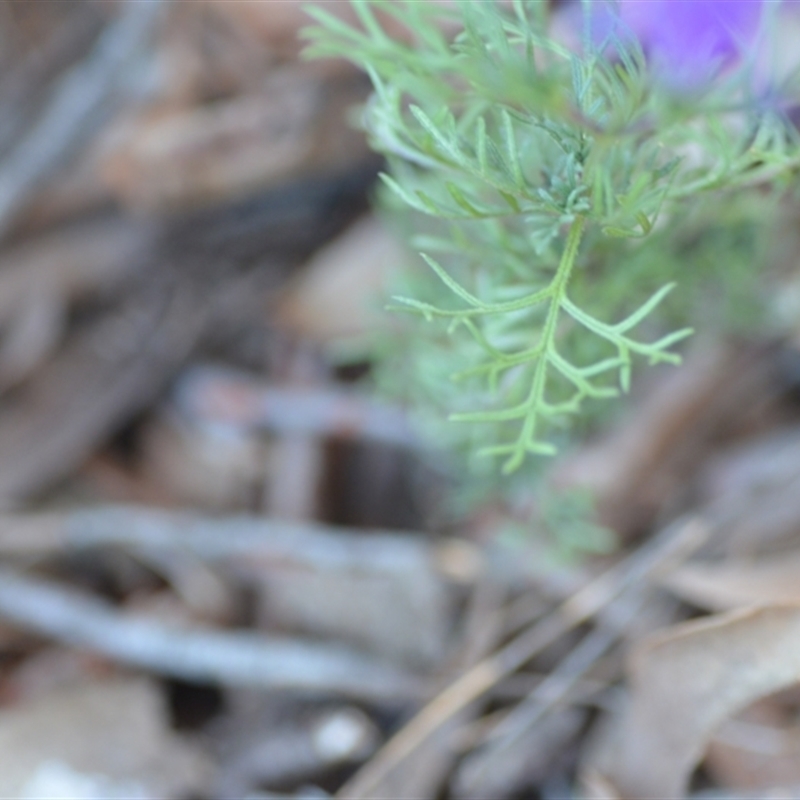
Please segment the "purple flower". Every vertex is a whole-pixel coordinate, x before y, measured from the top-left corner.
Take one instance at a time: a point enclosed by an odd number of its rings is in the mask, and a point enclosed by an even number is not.
[[[765,5],[764,0],[620,0],[613,5],[601,0],[594,0],[600,12],[593,21],[594,34],[602,36],[613,30],[623,39],[631,34],[637,37],[645,52],[654,74],[662,81],[678,89],[701,86],[721,71],[739,62],[755,47]]]

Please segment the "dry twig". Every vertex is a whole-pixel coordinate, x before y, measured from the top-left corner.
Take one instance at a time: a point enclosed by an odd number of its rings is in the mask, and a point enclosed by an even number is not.
[[[425,706],[358,774],[341,788],[337,796],[343,800],[370,797],[388,773],[421,747],[456,714],[558,639],[565,633],[591,618],[624,592],[640,585],[666,564],[684,559],[704,543],[710,534],[708,522],[697,518],[679,521],[668,527],[623,562],[601,575],[558,607],[555,611],[532,626],[491,656],[479,662]]]
[[[402,409],[384,404],[355,392],[319,387],[293,387],[270,385],[236,371],[213,367],[196,367],[185,374],[177,388],[176,399],[182,410],[191,414],[246,428],[262,428],[282,434],[296,433],[338,438],[363,438],[400,446],[410,446],[415,442],[408,419]]]
[[[38,120],[4,159],[0,172],[0,237],[13,225],[16,215],[43,178],[64,159],[83,136],[98,113],[119,91],[129,77],[130,65],[139,56],[153,29],[161,8],[161,0],[130,1],[125,6],[119,19],[104,32],[87,59],[70,70],[58,83],[52,100]]]
[[[527,739],[534,727],[565,701],[588,671],[615,645],[640,610],[644,597],[639,587],[633,587],[612,601],[598,616],[598,625],[579,642],[574,648],[529,694],[526,698],[503,718],[489,733],[482,748],[476,748],[461,764],[458,772],[456,789],[461,788],[467,790],[458,793],[462,796],[473,796],[476,790],[486,792],[489,785],[495,794],[498,781],[511,786],[517,776],[508,774],[508,760],[523,765],[529,759],[525,752],[511,753],[520,746],[527,744]],[[510,754],[518,757],[509,759]]]
[[[186,553],[208,561],[255,566],[290,562],[313,569],[361,570],[370,572],[405,573],[429,569],[432,561],[432,549],[420,538],[405,534],[374,531],[366,532],[311,523],[279,520],[248,516],[210,518],[188,512],[175,512],[123,506],[112,506],[51,514],[8,515],[0,518],[0,554],[8,556],[44,554],[99,546],[120,545],[136,550]]]
[[[366,699],[398,700],[417,695],[422,687],[416,678],[389,665],[342,647],[316,645],[284,638],[269,638],[245,632],[229,632],[184,628],[148,619],[131,617],[113,609],[104,602],[45,581],[21,576],[4,569],[0,574],[0,617],[26,629],[68,645],[87,648],[124,663],[193,681],[216,682],[227,685],[328,692]]]

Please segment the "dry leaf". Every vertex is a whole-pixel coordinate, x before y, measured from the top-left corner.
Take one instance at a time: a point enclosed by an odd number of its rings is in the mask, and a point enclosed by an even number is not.
[[[796,477],[800,469],[800,427],[795,425],[781,427],[726,449],[712,458],[698,477],[700,500],[704,503],[714,502],[727,497],[734,497],[761,491],[768,487],[779,486]]]
[[[800,727],[796,725],[797,705],[797,688],[787,697],[785,693],[767,698],[752,705],[735,718],[725,722],[710,744],[705,761],[705,769],[715,781],[724,787],[740,791],[769,788],[780,784],[785,786],[800,785]]]
[[[272,80],[263,92],[175,112],[163,117],[135,120],[126,131],[120,131],[118,145],[111,149],[104,165],[104,175],[109,185],[126,204],[138,209],[161,210],[219,202],[231,196],[240,196],[280,181],[299,169],[310,158],[313,148],[312,121],[318,106],[319,83],[288,73]]]
[[[300,277],[286,293],[277,311],[279,321],[292,331],[316,341],[326,342],[350,340],[367,335],[386,322],[386,288],[391,276],[407,257],[401,244],[372,216],[363,219],[352,226],[340,237],[320,251],[310,262]]]
[[[296,55],[302,44],[298,36],[299,31],[314,22],[305,10],[303,0],[271,0],[271,2],[253,2],[249,0],[206,0],[206,4],[225,16],[238,27],[249,30],[278,55],[285,57],[291,57]],[[354,16],[348,0],[323,0],[322,5],[326,11],[353,22]]]
[[[686,482],[702,463],[712,445],[723,433],[740,426],[750,413],[763,406],[774,393],[771,360],[755,348],[737,348],[728,345],[701,343],[689,354],[681,370],[665,370],[651,378],[650,389],[625,418],[624,424],[595,443],[590,443],[559,462],[552,477],[556,486],[589,488],[596,497],[598,510],[604,523],[622,534],[640,531],[652,521],[656,512],[685,489]]]
[[[141,438],[141,472],[171,496],[184,504],[189,503],[196,507],[219,510],[244,508],[264,482],[266,446],[248,431],[226,424],[206,424],[206,420],[189,417],[171,408],[163,408],[145,425]]]
[[[663,585],[682,599],[702,608],[715,611],[725,611],[749,606],[773,604],[800,604],[800,553],[792,553],[784,556],[758,560],[708,564],[692,563],[680,566],[665,577]]]
[[[257,582],[258,618],[266,627],[278,627],[344,640],[404,663],[429,666],[438,662],[448,641],[448,629],[451,623],[451,596],[430,563],[425,564],[423,547],[416,554],[411,543],[405,550],[410,557],[404,565],[399,558],[393,569],[370,571],[338,568],[314,570],[286,563],[273,567],[261,567],[262,579]]]
[[[106,796],[111,796],[109,786],[138,785],[141,799],[185,796],[201,788],[208,777],[201,756],[169,731],[161,696],[155,684],[142,678],[90,682],[44,695],[21,705],[0,711],[0,794],[3,798],[42,797],[45,785],[51,791],[56,783],[67,793],[43,795],[51,797],[93,797],[98,795],[75,794],[79,785],[86,792],[89,786],[105,786]]]
[[[791,425],[781,427],[731,448],[714,457],[698,476],[698,499],[701,504],[712,506],[721,514],[727,514],[730,518],[724,539],[718,544],[725,552],[752,555],[783,547],[789,542],[796,542],[800,524],[800,511],[796,500],[800,486],[800,426]]]
[[[205,0],[206,4],[225,15],[235,24],[251,31],[278,56],[294,57],[303,43],[298,34],[303,28],[315,22],[306,11],[304,0],[271,0],[267,2],[253,2],[249,0]],[[358,17],[348,0],[318,0],[317,5],[351,25],[359,26]],[[409,38],[410,30],[390,15],[378,12],[378,17],[383,27],[390,35],[402,40]],[[455,32],[458,28],[443,21],[442,26],[445,31]],[[452,0],[436,0],[443,6],[449,5]]]
[[[679,625],[652,636],[638,647],[631,662],[632,697],[606,761],[601,768],[625,798],[678,798],[684,796],[692,771],[703,756],[713,732],[728,718],[757,699],[800,681],[800,606],[773,606],[728,614]]]

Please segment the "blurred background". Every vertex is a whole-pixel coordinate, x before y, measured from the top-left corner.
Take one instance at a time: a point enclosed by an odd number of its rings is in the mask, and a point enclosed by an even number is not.
[[[577,492],[532,517],[530,487],[453,504],[456,479],[416,432],[401,404],[373,390],[373,346],[396,324],[383,312],[387,285],[408,255],[369,208],[380,163],[353,122],[370,89],[365,76],[341,61],[303,62],[297,33],[308,21],[295,0],[2,1],[0,8],[0,796],[6,798],[324,798],[568,798],[579,780],[599,798],[620,797],[598,775],[634,768],[597,766],[598,729],[616,714],[628,649],[652,632],[715,611],[793,608],[800,600],[800,369],[795,208],[787,208],[769,256],[779,267],[775,325],[695,340],[681,369],[655,370],[640,381],[619,417],[547,467],[544,486]],[[758,663],[723,717],[759,700],[717,736],[718,720],[689,690],[677,723],[705,759],[691,786],[703,796],[759,796],[768,787],[800,787],[797,692],[763,697],[794,682]],[[758,654],[777,629],[772,616],[735,635],[739,650]],[[694,769],[668,748],[642,760],[644,770]],[[621,549],[588,561],[568,557],[578,550],[606,550],[613,539]],[[425,724],[403,726],[448,686],[447,702],[429,705]],[[781,647],[792,641],[795,621],[781,618]],[[583,499],[588,489],[597,500],[593,517]],[[658,682],[640,691],[664,699]],[[324,3],[348,15],[344,2]]]

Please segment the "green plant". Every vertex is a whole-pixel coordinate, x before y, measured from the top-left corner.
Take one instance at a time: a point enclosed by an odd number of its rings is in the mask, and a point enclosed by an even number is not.
[[[689,267],[680,257],[681,230],[696,216],[709,216],[708,196],[713,196],[713,225],[697,234],[703,239],[713,227],[731,230],[742,223],[741,192],[774,191],[795,174],[800,158],[797,133],[776,102],[759,99],[752,58],[707,83],[679,91],[654,77],[638,39],[611,33],[601,42],[592,33],[593,5],[584,1],[584,35],[579,42],[555,33],[549,4],[535,0],[460,2],[455,6],[416,0],[351,0],[358,24],[350,25],[318,6],[308,10],[321,25],[307,30],[311,56],[343,56],[362,66],[371,77],[375,91],[362,116],[373,147],[386,156],[390,170],[382,178],[396,199],[415,215],[413,243],[439,283],[423,282],[416,297],[398,296],[394,305],[440,325],[454,345],[436,349],[435,381],[447,370],[459,388],[448,394],[452,420],[470,425],[468,438],[482,453],[504,457],[504,472],[517,470],[529,454],[552,454],[561,429],[590,400],[606,400],[628,390],[634,361],[679,363],[673,347],[691,333],[691,327],[664,328],[664,322],[681,314],[655,314]],[[760,201],[744,217],[756,221],[766,204]]]

